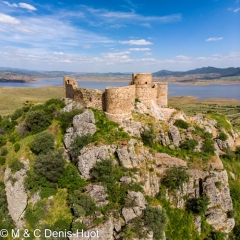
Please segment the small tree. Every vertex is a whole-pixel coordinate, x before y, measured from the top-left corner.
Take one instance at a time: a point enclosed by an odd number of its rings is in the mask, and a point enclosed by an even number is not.
[[[180,147],[183,149],[190,150],[194,150],[194,149],[198,144],[197,140],[193,139],[189,139],[189,140],[184,141],[181,145]]]
[[[161,209],[154,207],[149,206],[145,209],[144,214],[144,221],[145,225],[149,228],[149,230],[153,231],[154,235],[154,239],[159,240],[163,238],[163,233],[167,223],[167,217],[166,213],[164,209]]]
[[[225,133],[221,131],[219,134],[218,139],[223,140],[221,141],[226,141],[228,138],[227,134],[225,134]]]
[[[198,198],[189,199],[186,206],[188,211],[189,211],[195,214],[204,214],[206,212],[208,204],[210,203],[210,200],[208,196],[204,195],[203,195]]]
[[[187,129],[189,126],[189,124],[183,120],[181,119],[177,119],[174,123],[174,125],[178,127],[183,129]]]
[[[37,110],[28,113],[25,122],[25,124],[28,130],[29,131],[33,133],[37,133],[42,131],[46,129],[51,123],[51,117],[42,110]]]
[[[152,125],[149,125],[148,129],[146,129],[141,133],[141,137],[144,144],[145,145],[151,146],[154,142],[155,137],[154,130]]]
[[[60,177],[62,176],[64,168],[65,161],[62,154],[63,152],[59,150],[60,151],[54,152],[56,151],[50,151],[45,154],[41,154],[37,156],[34,160],[34,164],[33,166],[36,173],[41,175],[47,178],[50,182],[57,183]]]
[[[161,181],[161,183],[169,189],[172,190],[174,190],[178,188],[183,186],[183,184],[189,181],[189,175],[183,167],[173,167],[168,169],[167,169],[164,176],[163,177]]]
[[[54,149],[54,137],[51,133],[47,132],[40,132],[42,133],[37,134],[34,139],[30,145],[30,150],[31,148],[32,152],[38,155],[38,154],[43,153],[45,154],[46,153],[49,151]]]

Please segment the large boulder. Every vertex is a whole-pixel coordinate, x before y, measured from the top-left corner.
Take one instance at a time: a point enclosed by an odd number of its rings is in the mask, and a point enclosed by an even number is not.
[[[179,131],[177,127],[173,125],[170,125],[169,130],[169,136],[175,146],[179,147],[181,141],[181,137]]]
[[[80,136],[80,137],[84,135],[92,135],[96,132],[96,128],[94,114],[91,110],[87,109],[86,109],[83,111],[84,112],[73,117],[73,123],[72,121],[73,127],[68,128],[64,137],[64,144],[67,149],[70,148],[71,144],[76,137],[76,136]]]
[[[21,218],[27,206],[28,200],[27,192],[24,186],[24,181],[26,174],[26,172],[29,168],[28,162],[24,161],[22,161],[25,167],[21,169],[21,170],[14,173],[12,173],[10,168],[6,168],[4,175],[4,180],[7,199],[8,207],[9,212],[11,216],[17,227],[17,228],[21,229],[23,225],[23,220],[22,222]]]
[[[89,177],[90,179],[90,170],[92,169],[96,162],[98,162],[107,159],[113,158],[115,150],[116,150],[116,146],[112,146],[108,145],[109,146],[104,145],[102,146],[87,146],[83,148],[80,152],[77,165],[80,172],[83,177],[88,179]]]
[[[96,206],[103,206],[108,204],[108,200],[107,199],[108,195],[106,194],[105,189],[102,185],[96,184],[90,184],[86,186],[86,193],[90,195],[93,199],[96,204]]]

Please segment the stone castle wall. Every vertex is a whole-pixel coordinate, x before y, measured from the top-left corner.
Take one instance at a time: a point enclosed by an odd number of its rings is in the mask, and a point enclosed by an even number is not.
[[[108,87],[103,91],[82,88],[78,88],[77,82],[73,79],[69,77],[64,77],[64,86],[65,96],[74,100],[80,103],[85,107],[92,107],[101,110],[105,111],[106,116],[111,120],[118,122],[131,117],[131,112],[134,101],[137,98],[143,103],[150,108],[151,101],[155,101],[159,107],[163,107],[167,106],[168,101],[167,97],[168,91],[168,87],[167,83],[152,82],[152,74],[145,73],[143,74],[132,74],[132,80],[128,86],[120,87]]]
[[[129,118],[131,117],[132,103],[134,102],[135,98],[135,86],[133,85],[129,85],[129,86],[113,88],[106,88],[105,92],[106,110],[106,116],[111,120],[116,121],[116,119],[122,119]]]

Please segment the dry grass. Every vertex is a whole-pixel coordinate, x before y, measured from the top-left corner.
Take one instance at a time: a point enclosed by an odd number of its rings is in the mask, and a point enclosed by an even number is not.
[[[60,98],[64,97],[63,87],[52,87],[30,88],[6,88],[0,87],[0,115],[7,115],[13,113],[16,109],[21,108],[26,101],[37,103],[42,103],[51,98]]]

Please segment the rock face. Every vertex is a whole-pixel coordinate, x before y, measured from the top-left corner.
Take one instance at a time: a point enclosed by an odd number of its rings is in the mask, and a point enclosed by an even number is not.
[[[17,172],[13,174],[10,168],[5,169],[4,180],[6,193],[8,205],[9,212],[11,216],[17,227],[17,228],[21,229],[23,224],[21,217],[25,210],[27,206],[27,202],[28,196],[27,198],[27,193],[24,187],[24,179],[26,175],[26,171],[30,168],[26,162],[22,162],[24,163],[24,168]]]
[[[173,125],[170,125],[169,130],[169,136],[175,146],[179,147],[181,141],[181,137],[177,127]]]
[[[181,159],[175,157],[171,157],[171,156],[165,153],[158,153],[153,156],[155,157],[153,157],[157,165],[161,165],[162,167],[166,166],[164,167],[187,167],[187,163]]]
[[[122,214],[126,223],[127,223],[134,218],[141,216],[142,212],[146,207],[146,202],[144,197],[142,193],[140,192],[128,191],[127,200],[127,205],[129,205],[129,207],[126,207],[122,209]]]
[[[95,202],[97,206],[103,206],[108,204],[108,200],[107,199],[108,195],[106,194],[105,189],[102,185],[94,184],[90,184],[88,185],[87,185],[86,189],[86,193],[90,195],[93,199]]]
[[[191,198],[197,198],[201,195],[204,194],[209,197],[210,201],[207,212],[205,213],[206,217],[208,223],[212,225],[214,229],[219,230],[223,232],[228,233],[234,228],[235,222],[233,218],[227,218],[227,212],[233,209],[228,182],[228,178],[226,170],[220,171],[215,171],[205,172],[198,170],[188,170],[190,175],[190,179],[189,183],[185,184],[181,190],[177,190],[173,195],[167,193],[167,199],[177,207],[183,209],[184,209],[186,203],[183,196],[187,195]]]
[[[94,114],[91,110],[85,109],[83,113],[78,115],[74,116],[73,121],[73,127],[67,129],[66,133],[64,137],[64,143],[66,148],[68,149],[70,146],[75,137],[78,136],[89,135],[87,134],[93,135],[96,131],[95,121]]]
[[[109,220],[105,222],[101,225],[93,228],[88,229],[88,230],[83,232],[79,231],[80,232],[73,235],[75,236],[69,237],[69,240],[89,240],[93,239],[104,240],[114,240],[113,233],[114,225],[110,218]]]
[[[158,120],[164,120],[164,114],[158,106],[154,101],[150,101],[149,105],[148,107],[142,103],[141,102],[137,102],[135,105],[135,106],[134,110],[139,113],[142,114],[148,114],[152,116]]]
[[[145,166],[145,163],[146,159],[150,160],[152,159],[152,155],[140,144],[138,144],[137,140],[133,139],[131,139],[128,143],[128,145],[126,146],[118,146],[118,148],[116,150],[117,155],[119,159],[119,160],[124,167],[129,168]],[[138,154],[136,154],[135,149],[135,144],[138,148]]]
[[[97,162],[105,159],[109,159],[112,158],[114,153],[116,149],[116,146],[108,146],[104,145],[102,146],[95,146],[89,147],[87,146],[83,148],[80,152],[80,156],[78,158],[78,163],[77,163],[79,171],[84,178],[90,178],[90,171],[95,164]]]
[[[71,99],[65,99],[65,104],[67,105],[63,108],[63,112],[69,112],[75,109],[79,109],[79,110],[83,109],[83,105],[82,105],[78,102],[74,101]]]
[[[140,137],[141,135],[142,130],[142,126],[140,122],[136,122],[132,121],[129,119],[125,119],[124,121],[123,119],[122,125],[124,129],[124,131],[126,131],[131,136]]]
[[[217,146],[218,146],[220,150],[223,150],[229,147],[228,141],[223,141],[219,139],[216,139]]]
[[[170,144],[170,140],[168,135],[165,135],[164,131],[162,130],[160,130],[160,132],[158,136],[157,135],[157,140],[161,145],[165,146]]]

